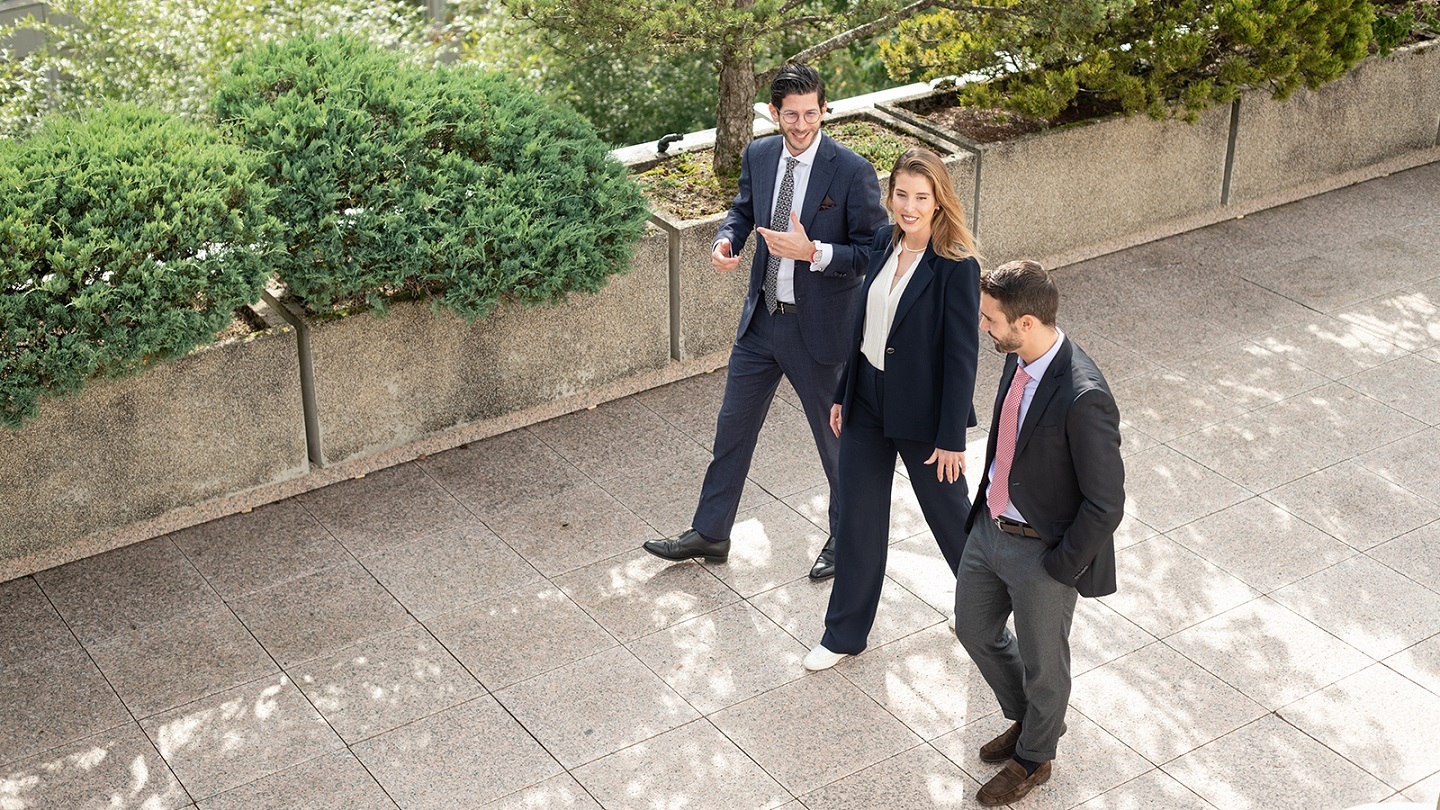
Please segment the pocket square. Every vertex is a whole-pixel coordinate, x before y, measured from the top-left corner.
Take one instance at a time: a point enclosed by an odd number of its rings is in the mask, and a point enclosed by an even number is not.
[[[820,205],[818,210],[823,211],[830,210],[836,206],[836,202],[828,196],[826,196]]]

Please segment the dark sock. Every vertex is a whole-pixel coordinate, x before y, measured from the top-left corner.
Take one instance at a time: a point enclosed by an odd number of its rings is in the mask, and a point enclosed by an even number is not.
[[[1022,758],[1017,755],[1012,758],[1025,768],[1027,776],[1032,775],[1037,770],[1041,763]]]
[[[696,529],[696,533],[704,540],[711,543],[718,543],[726,541],[722,538],[714,538],[699,532]]]

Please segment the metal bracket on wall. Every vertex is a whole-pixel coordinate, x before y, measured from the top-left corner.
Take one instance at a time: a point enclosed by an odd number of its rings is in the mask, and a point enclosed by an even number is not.
[[[667,233],[667,254],[669,293],[669,347],[672,360],[681,360],[681,300],[680,279],[680,234],[676,228],[659,217],[651,216],[648,222]]]
[[[302,313],[292,308],[292,304],[280,300],[268,289],[262,292],[262,299],[268,304],[288,323],[296,330],[302,402],[308,456],[311,464],[321,468],[325,467],[318,415],[309,325]]]
[[[1241,99],[1237,99],[1232,102],[1231,109],[1228,141],[1223,176],[1221,196],[1221,206],[1230,204],[1232,177],[1235,161],[1241,111]]]

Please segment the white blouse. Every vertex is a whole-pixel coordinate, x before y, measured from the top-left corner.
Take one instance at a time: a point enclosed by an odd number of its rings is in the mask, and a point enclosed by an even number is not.
[[[861,352],[874,368],[883,372],[886,346],[898,304],[919,263],[918,259],[898,281],[894,280],[898,267],[899,247],[897,246],[890,254],[870,288],[866,298],[861,347]]]

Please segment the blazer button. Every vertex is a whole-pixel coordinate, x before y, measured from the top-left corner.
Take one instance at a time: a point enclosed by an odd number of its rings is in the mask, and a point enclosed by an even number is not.
[[[895,350],[893,347],[887,347],[885,351],[886,355],[894,354]]]

